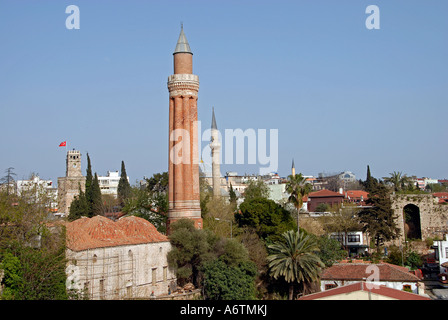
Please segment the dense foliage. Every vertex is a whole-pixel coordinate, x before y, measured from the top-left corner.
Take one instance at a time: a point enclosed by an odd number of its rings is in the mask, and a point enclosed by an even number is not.
[[[245,200],[240,206],[240,212],[236,213],[235,216],[236,221],[240,227],[252,227],[262,239],[269,239],[271,241],[279,240],[285,231],[297,229],[296,223],[291,216],[289,211],[272,200],[264,198],[253,198],[255,199]]]
[[[255,295],[255,286],[256,266],[250,259],[246,248],[238,241],[234,239],[219,238],[209,230],[201,229],[195,229],[192,221],[187,219],[181,219],[171,225],[172,232],[169,237],[172,245],[172,249],[168,254],[168,259],[170,266],[175,268],[178,281],[180,285],[191,282],[196,286],[204,286],[204,296],[208,299],[253,299]]]
[[[0,269],[4,270],[2,282],[3,291],[0,299],[31,300],[60,300],[68,298],[65,286],[66,277],[65,270],[65,230],[61,225],[45,223],[48,212],[48,202],[43,193],[36,197],[36,193],[42,191],[34,189],[26,192],[22,192],[21,196],[12,196],[5,193],[0,193]]]

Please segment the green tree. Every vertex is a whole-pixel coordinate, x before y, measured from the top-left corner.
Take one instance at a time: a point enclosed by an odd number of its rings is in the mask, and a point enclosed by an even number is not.
[[[15,256],[9,252],[5,252],[3,255],[3,258],[0,264],[0,270],[3,270],[4,274],[3,283],[4,287],[1,297],[4,300],[13,300],[20,297],[23,291],[24,284],[22,270],[20,260]]]
[[[366,181],[363,184],[365,191],[369,192],[376,186],[378,182],[371,174],[369,164],[367,167]]]
[[[228,265],[220,259],[207,262],[204,266],[204,294],[206,299],[215,300],[250,300],[255,299],[255,284],[256,268],[254,263],[250,261],[243,261],[236,265]]]
[[[0,184],[2,185],[6,185],[6,194],[9,196],[12,192],[11,193],[11,188],[13,188],[13,185],[15,181],[14,177],[17,175],[13,172],[14,168],[12,167],[10,167],[5,170],[6,175],[0,179]]]
[[[326,203],[319,203],[316,208],[315,211],[318,212],[327,212],[329,209],[329,205]]]
[[[0,269],[6,270],[1,284],[4,288],[1,299],[32,300],[59,300],[67,298],[65,287],[66,276],[65,271],[65,232],[64,228],[56,224],[49,227],[46,220],[48,213],[48,201],[44,198],[48,196],[38,186],[22,191],[21,195],[12,199],[4,192],[0,192]]]
[[[87,152],[87,167],[86,172],[85,191],[85,195],[87,202],[89,206],[88,213],[85,214],[86,216],[91,217],[94,215],[93,208],[92,203],[93,205],[93,194],[92,196],[93,190],[93,179],[91,162],[89,154]]]
[[[327,234],[334,233],[344,236],[345,242],[346,245],[348,242],[347,238],[349,232],[358,231],[362,230],[362,226],[360,223],[357,215],[359,210],[355,204],[348,203],[341,207],[336,207],[334,211],[331,215],[322,217],[324,224],[324,229]],[[346,254],[348,255],[349,249],[345,244]]]
[[[271,253],[268,257],[268,264],[270,273],[275,279],[282,278],[289,284],[289,299],[293,300],[294,288],[294,284],[301,284],[303,294],[312,283],[319,280],[321,269],[325,266],[316,253],[319,249],[318,243],[314,236],[305,234],[304,232],[298,232],[291,230],[283,234],[283,241],[278,241],[268,247]]]
[[[87,199],[86,195],[82,190],[80,185],[79,188],[78,194],[71,203],[68,218],[69,221],[73,221],[83,216],[89,217],[89,216],[91,212],[91,207]]]
[[[97,173],[95,173],[94,179],[92,183],[91,191],[90,208],[90,209],[92,216],[97,215],[104,215],[104,207],[102,199],[101,190],[99,184]]]
[[[310,193],[312,189],[312,185],[307,182],[305,177],[301,174],[289,175],[288,177],[288,181],[286,185],[286,190],[290,195],[287,200],[294,205],[297,211],[297,224],[299,227],[299,212],[303,205],[303,197]]]
[[[125,205],[126,198],[127,200],[131,193],[131,188],[126,172],[124,161],[122,161],[121,166],[121,174],[117,190],[119,202],[120,202],[121,206]]]
[[[359,220],[363,227],[363,231],[368,232],[371,238],[374,242],[378,253],[381,246],[386,241],[392,240],[398,237],[400,230],[397,225],[395,216],[391,207],[392,203],[388,189],[383,183],[379,183],[369,192],[369,198],[366,202],[369,206],[361,210],[358,214]]]
[[[260,238],[265,239],[269,238],[272,241],[280,239],[282,234],[286,231],[297,228],[296,224],[288,211],[280,205],[271,200],[264,198],[256,198],[248,200],[246,199],[240,206],[240,210],[235,215],[235,219],[239,227],[249,227],[254,229]]]
[[[92,172],[92,168],[91,161],[89,154],[87,152],[87,167],[86,171],[85,194],[85,198],[88,208],[86,213],[80,214],[88,217],[92,217],[96,215],[104,215],[104,207],[102,199],[101,191],[99,185],[97,174],[93,176]],[[80,199],[82,203],[74,205],[80,207],[83,211],[84,207],[84,202],[83,204],[84,199]],[[79,208],[75,209],[79,211]]]
[[[248,251],[241,243],[235,239],[229,239],[217,236],[209,230],[205,229],[198,229],[194,228],[194,222],[188,219],[180,219],[171,225],[172,232],[169,237],[172,245],[172,249],[168,254],[168,259],[170,266],[175,268],[178,281],[181,285],[191,281],[196,287],[204,285],[204,291],[206,299],[251,299],[254,295],[256,268],[255,264],[250,261]]]
[[[297,210],[299,211],[303,204],[303,197],[307,195],[312,189],[311,184],[307,182],[305,177],[301,174],[289,175],[288,180],[286,184],[286,190],[290,195],[288,199],[289,202],[293,203]]]
[[[446,192],[447,190],[447,189],[446,185],[439,183],[433,183],[431,184],[427,184],[425,188],[425,190],[431,193],[440,192]]]
[[[342,247],[339,241],[331,238],[326,235],[323,235],[317,238],[319,249],[320,250],[316,253],[320,259],[325,265],[325,267],[329,267],[338,261],[343,259],[347,256],[347,252]]]
[[[400,191],[405,190],[410,182],[410,180],[406,175],[405,173],[403,176],[402,172],[398,172],[394,171],[394,172],[389,174],[392,176],[384,178],[384,181],[393,185],[395,191]]]
[[[223,237],[230,237],[235,234],[236,228],[234,217],[235,208],[232,204],[228,202],[222,197],[211,197],[206,205],[206,213],[203,217],[204,228],[209,229],[217,235]]]
[[[233,188],[231,183],[230,182],[229,197],[229,202],[231,203],[235,210],[236,210],[237,206],[237,196]]]
[[[131,187],[131,194],[126,201],[122,211],[127,214],[144,218],[153,224],[159,232],[166,233],[166,226],[168,207],[168,195],[163,192],[150,192],[147,188],[143,189],[136,187]]]
[[[153,192],[162,192],[167,193],[168,191],[168,181],[169,179],[168,172],[163,172],[161,173],[156,173],[150,178],[146,178],[147,186],[148,191]]]
[[[270,191],[267,185],[261,180],[250,180],[244,192],[244,199],[246,200],[250,200],[258,198],[268,198],[270,193]]]
[[[172,248],[167,256],[169,265],[175,269],[179,285],[191,282],[197,287],[202,284],[202,275],[201,268],[205,262],[213,260],[215,256],[212,250],[218,239],[211,231],[204,229],[195,229],[193,220],[185,219],[181,219],[170,225],[171,233],[169,237]]]

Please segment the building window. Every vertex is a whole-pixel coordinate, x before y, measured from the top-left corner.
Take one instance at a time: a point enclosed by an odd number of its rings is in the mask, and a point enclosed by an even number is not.
[[[448,247],[446,247],[445,250],[445,258],[448,258]]]
[[[167,266],[164,266],[163,269],[163,280],[164,282],[167,281]]]
[[[104,279],[101,279],[99,282],[99,290],[100,298],[102,301],[105,297],[105,294]]]
[[[348,235],[348,242],[360,242],[360,235]]]
[[[412,292],[411,285],[403,285],[403,290],[402,288],[403,291]]]
[[[335,284],[325,284],[325,290],[329,290],[330,289],[335,288],[338,286]]]
[[[152,285],[156,285],[156,280],[157,282],[156,275],[157,268],[153,268],[152,271]]]
[[[333,235],[329,236],[332,237],[330,238],[336,240],[342,243],[344,240],[344,239],[343,235],[337,234],[338,235]]]

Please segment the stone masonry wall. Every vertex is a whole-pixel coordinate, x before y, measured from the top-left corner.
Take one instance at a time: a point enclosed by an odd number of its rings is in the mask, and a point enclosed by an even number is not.
[[[405,228],[403,211],[405,206],[412,204],[419,208],[420,224],[421,226],[422,240],[438,236],[439,238],[443,236],[443,232],[448,232],[448,205],[444,205],[438,204],[437,198],[435,198],[431,195],[427,194],[397,194],[391,196],[392,200],[392,208],[397,218],[397,223],[401,231],[399,239],[395,241],[397,244],[404,241],[404,232]]]

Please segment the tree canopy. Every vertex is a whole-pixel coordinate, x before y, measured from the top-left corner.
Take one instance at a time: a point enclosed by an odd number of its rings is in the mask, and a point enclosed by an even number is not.
[[[169,265],[175,268],[178,280],[181,285],[191,281],[196,286],[204,285],[205,299],[253,299],[255,294],[255,285],[256,267],[254,263],[250,261],[247,249],[238,241],[233,239],[220,238],[207,229],[195,229],[193,221],[186,219],[181,219],[171,224],[172,232],[169,237],[172,245],[172,249],[168,254]]]
[[[271,253],[268,257],[269,267],[270,272],[275,279],[282,278],[290,285],[289,299],[292,300],[293,294],[294,284],[301,284],[304,289],[308,287],[313,282],[317,281],[320,277],[320,272],[324,265],[316,253],[319,249],[318,244],[315,237],[304,232],[290,230],[282,234],[283,239],[274,243],[268,247]]]
[[[395,216],[391,207],[392,205],[388,188],[382,183],[376,183],[369,192],[369,199],[365,202],[370,206],[361,210],[358,214],[359,220],[363,227],[363,231],[368,232],[374,241],[378,251],[380,246],[386,241],[392,240],[398,237],[400,230],[397,225]]]
[[[240,211],[234,215],[239,227],[249,227],[254,228],[259,237],[263,239],[278,240],[285,231],[296,229],[297,227],[288,210],[287,210],[272,200],[264,198],[252,198],[254,199],[245,200],[240,206]]]

